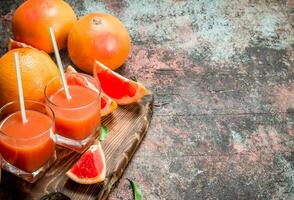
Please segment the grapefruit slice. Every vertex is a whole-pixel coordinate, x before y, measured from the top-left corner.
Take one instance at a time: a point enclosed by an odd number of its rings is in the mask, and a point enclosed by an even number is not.
[[[93,84],[83,77],[74,75],[78,72],[70,65],[69,65],[66,70],[66,75],[68,83],[71,84],[79,85],[85,87],[87,87],[97,92],[97,93],[99,92],[95,86]],[[101,92],[101,116],[105,116],[113,112],[117,107],[117,103],[108,96],[105,93]]]
[[[66,73],[78,73],[75,68],[70,65],[68,65],[66,69]]]
[[[120,105],[124,105],[136,102],[149,93],[148,91],[141,83],[130,80],[113,71],[97,60],[94,63],[94,67],[93,71],[94,73],[94,77],[98,79],[100,82],[101,87],[104,93],[105,93]]]
[[[112,99],[104,93],[102,91],[101,96],[101,115],[102,117],[107,115],[113,112],[117,107],[117,103]]]
[[[9,37],[8,46],[8,50],[10,50],[18,48],[26,48],[24,47],[30,48],[37,49],[25,43],[19,42],[10,38]]]
[[[83,184],[93,184],[101,182],[105,180],[106,174],[106,169],[105,158],[104,153],[100,144],[100,142],[98,142],[94,144],[90,146],[90,147],[80,158],[72,167],[69,171],[66,172],[66,175],[72,180],[78,183]]]

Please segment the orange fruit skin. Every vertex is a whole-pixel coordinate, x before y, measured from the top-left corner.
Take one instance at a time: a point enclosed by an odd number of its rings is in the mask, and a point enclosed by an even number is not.
[[[14,52],[18,52],[21,70],[21,75],[24,97],[26,99],[41,101],[44,99],[44,89],[47,83],[55,76],[59,76],[59,72],[57,67],[53,61],[47,53],[35,49],[29,48],[18,48],[10,51],[3,55],[0,59],[0,106],[2,106],[8,102],[18,100],[18,92],[14,59]]]
[[[72,8],[65,2],[61,0],[27,0],[21,5],[17,8],[13,16],[12,21],[12,31],[14,36],[17,41],[22,42],[49,53],[53,52],[49,32],[49,26],[53,27],[58,47],[62,49],[66,47],[68,34],[74,23],[77,19],[75,14]]]
[[[130,51],[131,45],[131,39],[128,30],[124,26],[120,20],[113,16],[108,14],[102,13],[92,13],[83,17],[75,23],[69,34],[68,41],[68,49],[69,55],[74,64],[84,71],[92,74],[93,64],[96,59],[103,63],[108,67],[113,70],[118,68],[124,63],[128,56]]]

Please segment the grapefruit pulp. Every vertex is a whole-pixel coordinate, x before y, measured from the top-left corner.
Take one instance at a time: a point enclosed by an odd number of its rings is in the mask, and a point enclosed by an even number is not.
[[[98,79],[100,83],[102,91],[114,100],[117,104],[122,105],[124,105],[136,102],[149,93],[148,91],[141,83],[130,80],[113,71],[97,60],[96,60],[94,64],[93,73],[94,71],[94,77]]]
[[[96,142],[96,143],[90,146],[90,147],[80,158],[66,174],[70,179],[78,183],[83,184],[93,184],[98,183],[104,181],[104,180],[106,176],[106,169],[105,158],[104,153],[100,144],[100,142]]]

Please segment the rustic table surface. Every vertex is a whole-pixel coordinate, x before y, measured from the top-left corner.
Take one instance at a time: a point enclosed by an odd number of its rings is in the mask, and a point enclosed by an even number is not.
[[[124,175],[112,192],[109,199],[132,199],[132,192],[127,178],[135,180],[141,185],[144,198],[149,200],[165,199],[169,200],[218,199],[294,199],[294,41],[294,0],[287,0],[140,0],[67,0],[79,16],[92,12],[107,12],[119,17],[129,29],[133,43],[131,55],[126,63],[119,71],[125,76],[135,76],[152,90],[155,96],[154,114],[150,129],[144,141],[128,167]],[[22,1],[0,1],[0,53],[3,54],[7,49],[7,39],[11,36],[10,21],[13,11]]]

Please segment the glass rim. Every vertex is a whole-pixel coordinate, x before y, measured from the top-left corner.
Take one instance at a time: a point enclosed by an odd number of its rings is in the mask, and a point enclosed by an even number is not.
[[[51,116],[47,115],[50,119],[51,120],[51,124],[49,128],[46,130],[35,136],[23,138],[16,138],[12,136],[10,136],[6,134],[0,129],[0,136],[5,138],[12,139],[18,141],[28,141],[36,139],[43,136],[44,135],[48,133],[48,130],[52,129],[55,125],[55,115],[53,111],[49,106],[44,103],[38,101],[32,100],[24,100],[24,103],[28,102],[36,104],[38,104],[49,110]],[[17,100],[6,103],[4,106],[3,105],[0,109],[0,113],[2,113],[7,107],[17,103],[19,104],[19,101]],[[43,113],[39,111],[35,110],[34,111],[41,113]],[[1,120],[0,123],[1,124],[3,120]],[[20,111],[20,110],[21,109],[17,110]],[[28,109],[26,110],[31,110],[29,109]]]
[[[60,108],[64,110],[77,110],[85,108],[90,106],[96,102],[97,101],[98,101],[101,95],[101,89],[100,82],[98,80],[91,76],[87,74],[83,73],[71,73],[73,74],[77,74],[83,76],[92,80],[96,81],[99,87],[94,86],[98,89],[99,93],[98,93],[90,88],[87,88],[97,93],[96,98],[90,102],[84,105],[75,107],[70,107],[72,108],[62,106],[54,103],[52,102],[46,93],[48,86],[54,81],[58,79],[62,80],[60,76],[57,76],[51,79],[46,85],[44,91],[45,98],[46,102],[47,102],[51,105],[56,106],[54,107]]]

